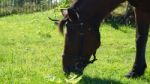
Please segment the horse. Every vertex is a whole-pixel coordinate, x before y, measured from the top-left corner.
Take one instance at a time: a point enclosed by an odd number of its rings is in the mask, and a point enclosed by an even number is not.
[[[96,50],[100,47],[101,43],[100,37],[100,33],[99,29],[100,25],[103,20],[108,14],[122,3],[126,1],[127,1],[134,7],[134,11],[136,18],[136,26],[137,24],[136,31],[136,54],[134,63],[132,69],[124,76],[130,78],[134,78],[139,77],[143,75],[145,70],[147,67],[145,56],[146,44],[147,44],[149,27],[150,19],[150,0],[74,0],[74,1],[70,7],[66,9],[61,9],[61,14],[62,12],[63,17],[59,22],[59,29],[62,34],[63,34],[65,25],[66,27],[65,39],[64,50],[62,57],[62,60],[63,70],[66,75],[68,75],[72,72],[79,75],[82,75],[85,68],[88,64],[92,63],[96,60],[95,53],[96,55]],[[90,60],[93,54],[94,57],[93,60]]]

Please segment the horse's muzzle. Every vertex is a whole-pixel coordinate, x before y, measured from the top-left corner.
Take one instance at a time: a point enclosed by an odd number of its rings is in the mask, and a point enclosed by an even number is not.
[[[63,70],[65,73],[66,74],[70,74],[72,72],[76,74],[82,74],[84,69],[88,63],[89,62],[86,62],[80,58],[76,57],[77,56],[67,55],[63,55],[63,59],[62,57],[63,61],[62,59],[63,66]]]

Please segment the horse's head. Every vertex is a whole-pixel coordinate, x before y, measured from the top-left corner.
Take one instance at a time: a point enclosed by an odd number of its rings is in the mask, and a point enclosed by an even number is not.
[[[63,28],[64,24],[66,26],[65,41],[64,52],[62,58],[63,56],[63,69],[66,74],[70,74],[70,72],[73,72],[77,74],[82,74],[85,67],[91,62],[90,59],[93,53],[94,56],[96,52],[96,50],[100,45],[100,35],[98,30],[100,29],[96,28],[95,29],[95,25],[87,22],[84,20],[82,18],[78,12],[77,10],[69,9],[66,10],[63,10],[61,11],[64,17],[64,19],[60,21],[59,28],[62,34],[63,32]]]

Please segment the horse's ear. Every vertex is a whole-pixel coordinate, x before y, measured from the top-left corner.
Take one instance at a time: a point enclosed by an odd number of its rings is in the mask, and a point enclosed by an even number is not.
[[[78,21],[79,19],[79,15],[75,10],[69,9],[61,9],[61,12],[65,19],[66,18],[67,18],[71,21]]]
[[[66,9],[60,9],[63,16],[66,17],[68,16],[68,10]]]

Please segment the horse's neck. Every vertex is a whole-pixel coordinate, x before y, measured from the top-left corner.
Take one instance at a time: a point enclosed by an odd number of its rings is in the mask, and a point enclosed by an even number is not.
[[[85,0],[85,3],[82,2],[82,4],[80,4],[81,11],[84,16],[90,19],[93,18],[99,18],[99,21],[102,21],[103,18],[114,9],[121,3],[127,0]]]
[[[99,4],[100,3],[98,10],[98,13],[100,17],[100,19],[102,19],[112,11],[116,8],[117,8],[119,4],[122,4],[120,3],[127,1],[125,0],[100,0]],[[102,4],[102,8],[101,6]]]
[[[136,7],[139,0],[128,0],[128,1],[131,5]]]

